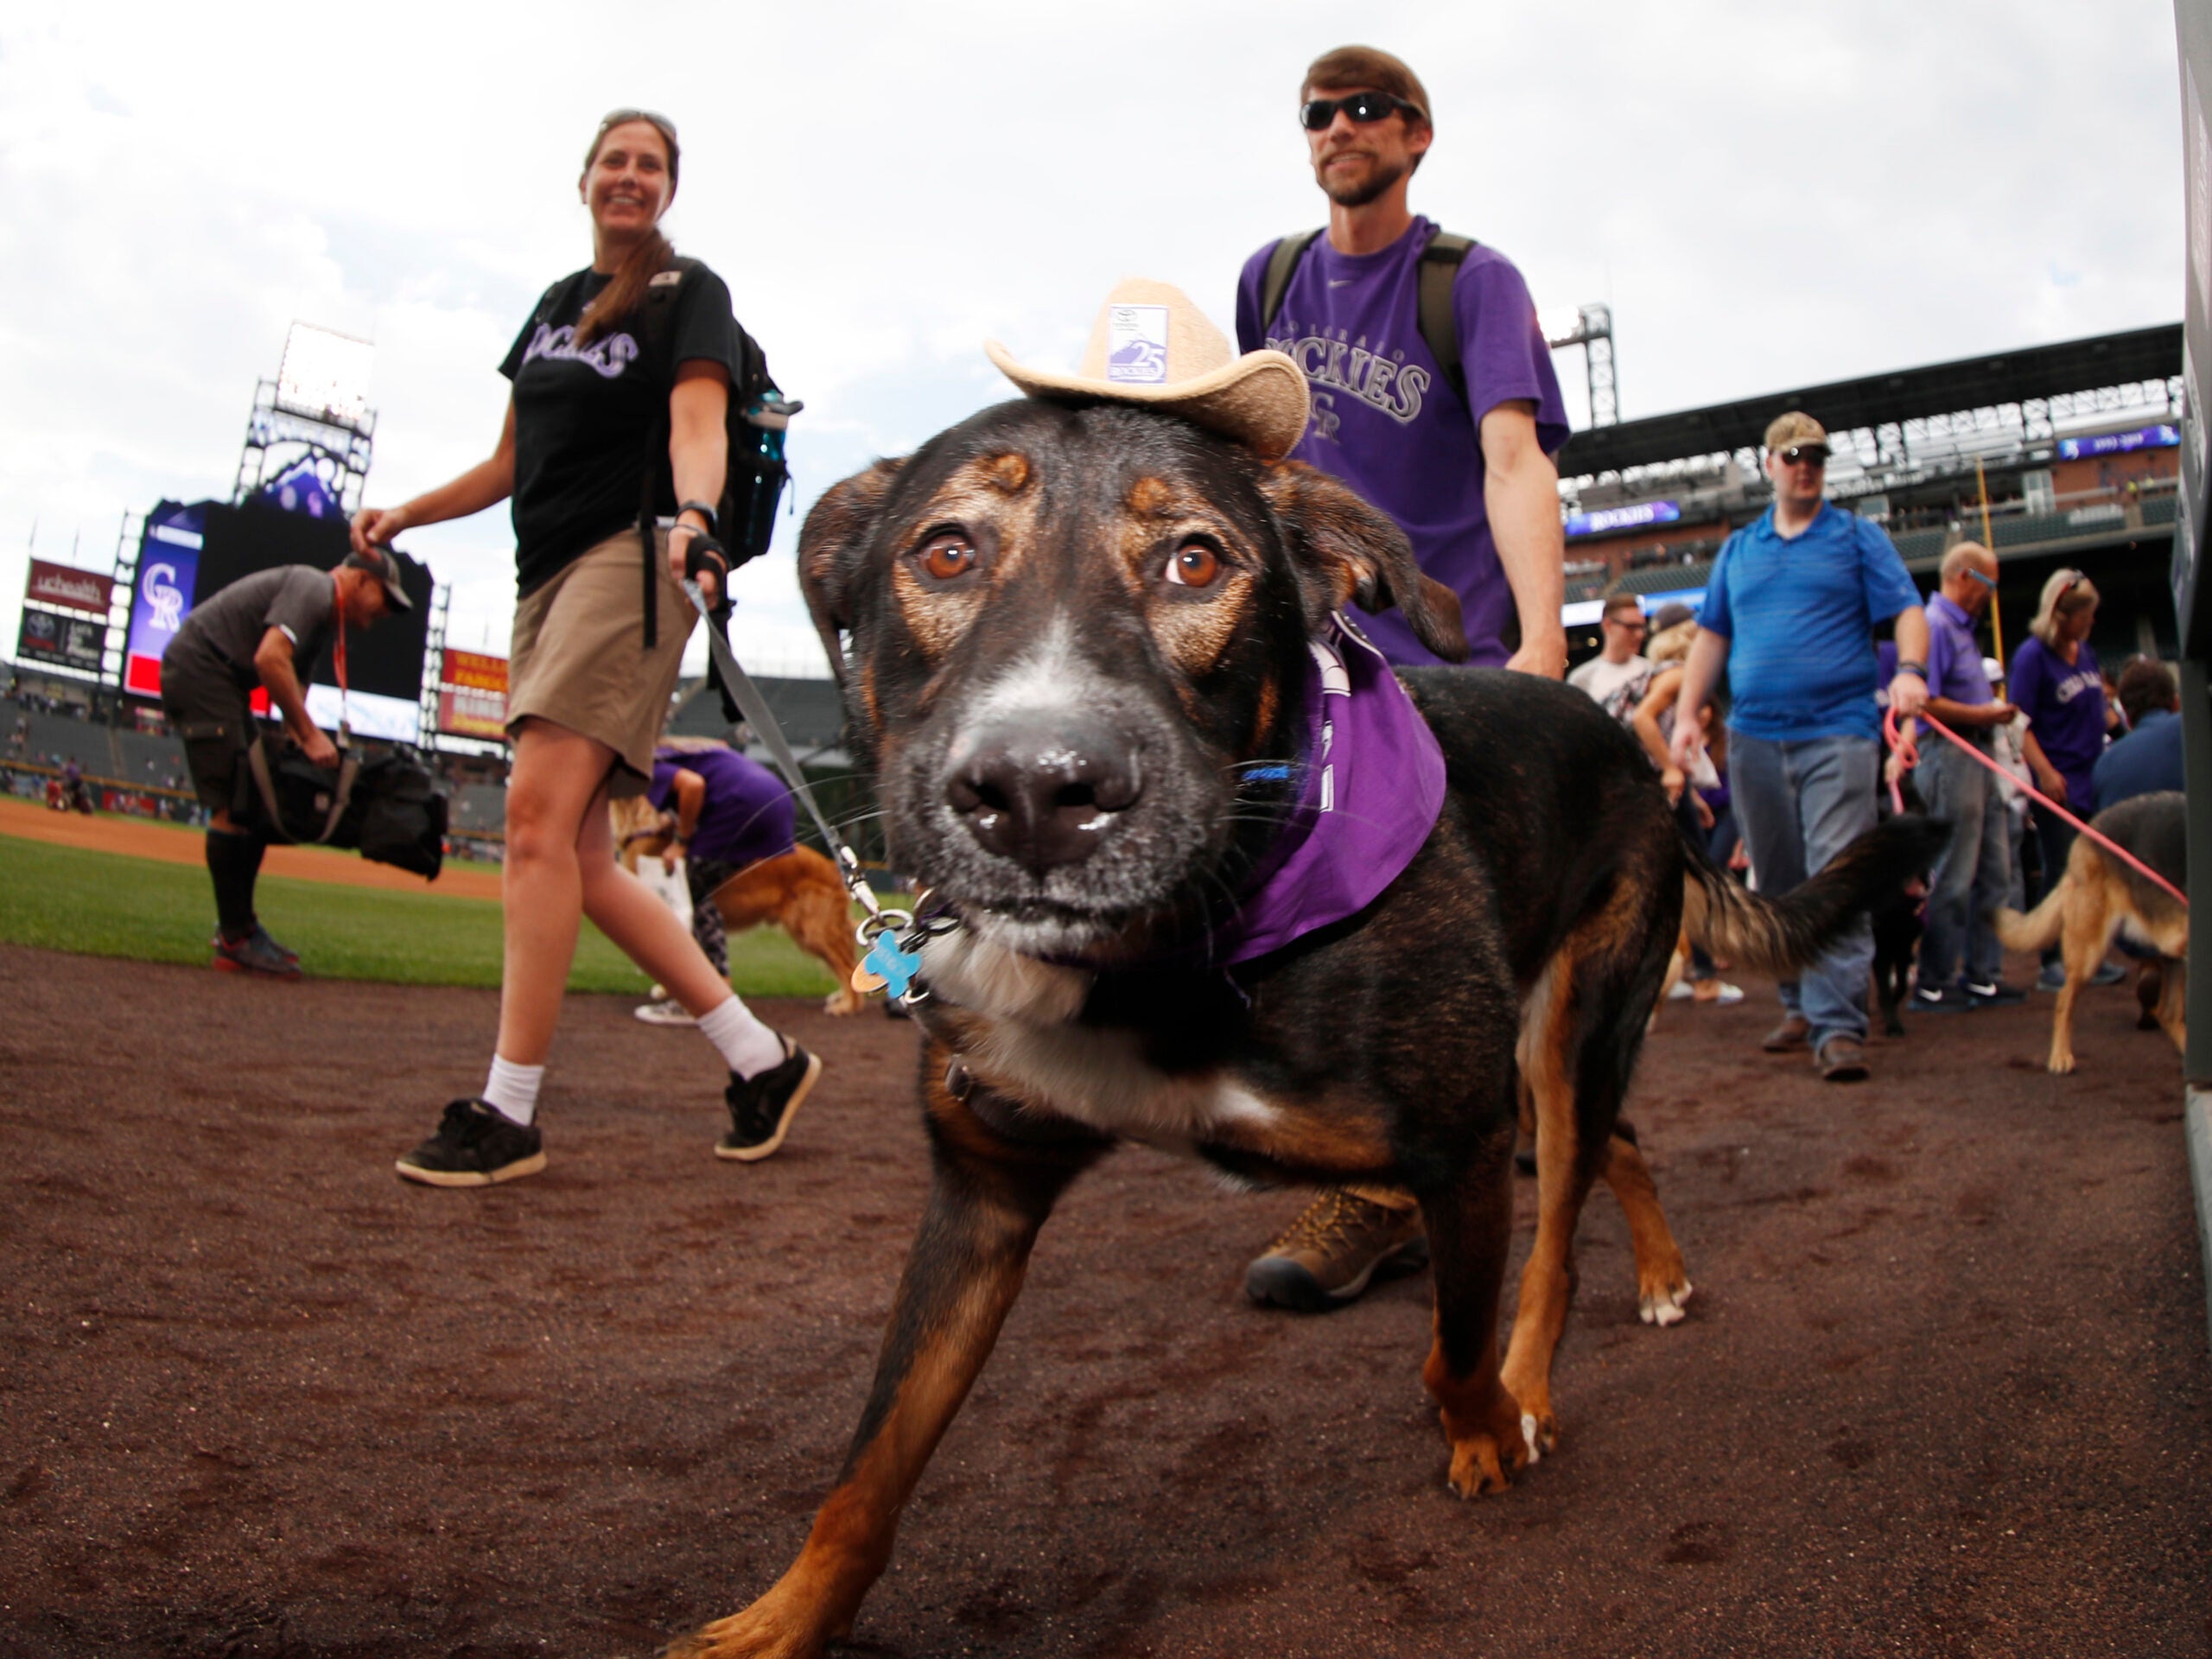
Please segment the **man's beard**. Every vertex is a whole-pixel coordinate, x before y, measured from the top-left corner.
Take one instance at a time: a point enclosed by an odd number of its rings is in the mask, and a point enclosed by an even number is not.
[[[1393,168],[1378,164],[1361,182],[1332,182],[1326,167],[1328,157],[1317,168],[1317,179],[1332,204],[1349,208],[1360,208],[1379,199],[1405,177],[1408,169],[1403,166]]]

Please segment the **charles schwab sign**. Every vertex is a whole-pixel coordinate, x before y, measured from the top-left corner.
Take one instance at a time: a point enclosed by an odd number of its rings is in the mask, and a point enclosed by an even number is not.
[[[31,561],[26,599],[36,602],[86,612],[105,619],[110,613],[112,579],[94,573],[35,558]]]

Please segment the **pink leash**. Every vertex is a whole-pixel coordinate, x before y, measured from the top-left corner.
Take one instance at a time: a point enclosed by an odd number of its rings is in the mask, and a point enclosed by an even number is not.
[[[2052,810],[2086,836],[2171,895],[2186,908],[2188,897],[2164,877],[2086,822],[2027,783],[2018,785],[2039,805]],[[1924,710],[1915,717],[1929,725],[1989,771],[2008,778],[2013,777],[1993,760]],[[1918,764],[1917,743],[1899,733],[1893,709],[1884,709],[1884,733],[1890,749],[1902,759],[1905,771]],[[1890,785],[1893,810],[1902,815],[1904,805],[1899,784],[1894,781]]]

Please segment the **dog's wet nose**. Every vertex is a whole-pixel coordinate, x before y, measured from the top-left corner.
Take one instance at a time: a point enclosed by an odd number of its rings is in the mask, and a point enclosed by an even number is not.
[[[945,788],[946,799],[980,844],[990,852],[1015,860],[1036,874],[1084,861],[1097,848],[1114,816],[1134,805],[1142,791],[1137,757],[1132,747],[1109,730],[1090,728],[1074,730],[1003,730],[984,735],[952,769]]]

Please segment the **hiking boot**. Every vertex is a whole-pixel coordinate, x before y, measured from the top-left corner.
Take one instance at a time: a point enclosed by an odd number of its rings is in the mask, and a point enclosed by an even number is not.
[[[1763,1051],[1771,1053],[1789,1053],[1806,1048],[1809,1039],[1809,1022],[1801,1013],[1792,1012],[1762,1040]]]
[[[1318,1195],[1260,1257],[1248,1265],[1244,1289],[1252,1301],[1306,1312],[1323,1312],[1357,1299],[1380,1270],[1412,1271],[1427,1263],[1429,1249],[1418,1208],[1395,1209],[1340,1189],[1329,1189]]]
[[[1910,1001],[1910,1007],[1916,1012],[1967,1012],[1978,1006],[1977,1000],[1966,990],[1958,987],[1929,985],[1916,988]]]
[[[1868,1071],[1861,1040],[1850,1033],[1835,1033],[1821,1043],[1815,1054],[1815,1062],[1821,1079],[1833,1082],[1853,1082],[1866,1080]]]
[[[302,976],[298,958],[281,946],[264,930],[257,927],[253,932],[236,941],[219,931],[210,942],[213,953],[212,965],[219,971],[257,973],[283,979],[297,979]]]
[[[452,1101],[446,1108],[437,1133],[396,1162],[397,1173],[405,1179],[442,1187],[486,1186],[538,1173],[546,1166],[540,1131],[534,1126],[518,1123],[479,1098]]]
[[[2053,962],[2042,964],[2033,987],[2038,992],[2055,993],[2063,988],[2065,982],[2065,971],[2063,963]]]
[[[2107,961],[2101,964],[2088,982],[2091,987],[2107,987],[2123,982],[2127,977],[2126,969],[2116,963]]]
[[[823,1066],[820,1059],[785,1036],[785,1058],[776,1066],[747,1079],[733,1072],[724,1096],[732,1116],[733,1128],[715,1144],[716,1157],[750,1162],[767,1158],[781,1146],[794,1115],[816,1083]]]
[[[633,1011],[635,1019],[650,1025],[665,1027],[695,1027],[697,1022],[695,1017],[672,999],[661,999],[637,1007]]]
[[[2023,1004],[2025,1000],[2025,993],[1999,980],[1979,982],[1969,979],[1961,982],[1965,994],[1977,1007],[2010,1007]]]

